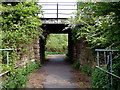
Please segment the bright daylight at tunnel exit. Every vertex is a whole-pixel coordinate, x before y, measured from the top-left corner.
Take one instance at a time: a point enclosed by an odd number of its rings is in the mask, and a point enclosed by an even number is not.
[[[26,1],[18,0],[4,0],[0,2],[0,15],[1,13],[0,20],[1,24],[0,31],[0,89],[26,89],[26,88],[30,89],[37,88],[48,89],[52,88],[56,89],[60,88],[65,89],[105,89],[120,90],[120,28],[120,0],[105,0],[107,1],[99,0],[67,0],[63,1],[59,0],[24,0]]]

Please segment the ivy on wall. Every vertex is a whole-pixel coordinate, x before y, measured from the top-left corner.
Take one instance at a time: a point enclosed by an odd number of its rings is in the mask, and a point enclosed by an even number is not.
[[[22,2],[16,3],[13,5],[14,2],[9,3],[9,2],[1,4],[0,5],[0,11],[1,15],[0,20],[1,26],[0,37],[1,35],[2,44],[0,47],[2,49],[17,49],[9,53],[10,59],[9,57],[10,63],[8,67],[4,64],[1,65],[2,62],[6,60],[5,52],[2,52],[2,57],[0,61],[1,68],[2,65],[2,70],[7,71],[7,70],[10,71],[10,75],[4,78],[5,82],[3,82],[3,86],[5,86],[5,88],[18,88],[23,86],[23,84],[25,84],[27,80],[26,76],[24,76],[23,71],[18,69],[15,69],[16,61],[21,58],[19,53],[21,53],[25,54],[29,48],[28,45],[31,44],[36,37],[37,36],[42,36],[42,30],[40,27],[40,25],[42,25],[40,18],[39,16],[38,18],[38,14],[43,14],[41,10],[42,7],[35,2],[31,2],[30,0],[29,2],[25,1],[27,2]],[[35,65],[32,64],[33,67],[31,68],[35,68]],[[16,71],[19,70],[18,72]],[[11,82],[9,81],[12,80]],[[27,71],[26,72],[27,74]]]
[[[28,47],[26,46],[28,45],[34,40],[37,35],[42,36],[42,28],[41,30],[40,26],[42,23],[40,21],[40,17],[38,17],[38,14],[42,14],[41,8],[43,7],[39,5],[35,2],[30,2],[30,1],[28,2],[20,2],[13,6],[12,5],[11,3],[3,4],[0,5],[1,11],[0,23],[2,24],[1,27],[2,25],[1,29],[3,29],[0,31],[2,38],[2,46],[0,48],[4,49],[8,49],[10,48],[15,49],[17,50],[13,52],[12,55],[10,55],[12,59],[11,61],[16,59],[17,57],[18,59],[18,54],[19,52],[24,53],[26,52]]]
[[[3,39],[2,43],[2,45],[3,43],[2,48],[9,48],[20,49],[22,46],[27,45],[33,40],[35,36],[40,34],[42,32],[38,33],[38,30],[40,30],[39,26],[41,25],[40,20],[40,19],[37,15],[37,14],[42,13],[41,8],[41,6],[37,7],[39,5],[37,5],[33,2],[23,2],[21,3],[16,4],[18,5],[12,6],[10,5],[12,4],[3,5],[1,6],[2,10],[2,15],[1,19],[2,27],[2,41]]]

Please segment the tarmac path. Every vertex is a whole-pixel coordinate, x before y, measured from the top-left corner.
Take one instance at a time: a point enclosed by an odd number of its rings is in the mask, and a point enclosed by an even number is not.
[[[75,79],[73,72],[72,66],[68,63],[66,62],[64,58],[66,56],[64,55],[48,55],[49,59],[43,67],[43,68],[45,71],[47,75],[46,74],[46,79],[44,83],[43,81],[43,88],[76,88],[78,87],[76,82]]]

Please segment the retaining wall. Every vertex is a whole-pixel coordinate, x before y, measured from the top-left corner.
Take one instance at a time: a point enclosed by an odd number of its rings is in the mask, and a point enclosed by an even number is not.
[[[38,36],[33,40],[35,41],[33,41],[26,47],[23,48],[28,48],[26,53],[21,53],[19,54],[21,58],[18,60],[17,61],[17,66],[22,66],[26,64],[26,63],[33,62],[41,62],[40,58],[40,54],[39,51],[40,53],[40,48],[39,44],[40,44],[39,40],[39,36]]]
[[[82,38],[80,39],[75,42],[74,41],[73,52],[73,60],[75,61],[79,61],[82,66],[87,65],[90,67],[93,67],[94,65],[94,60],[92,52],[93,51],[89,48],[87,47],[89,46],[87,42],[83,41],[86,39]]]

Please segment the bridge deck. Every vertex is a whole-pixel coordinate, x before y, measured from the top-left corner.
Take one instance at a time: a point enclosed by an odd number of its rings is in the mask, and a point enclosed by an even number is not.
[[[41,18],[41,22],[44,24],[66,24],[70,22],[66,19],[68,18]]]

